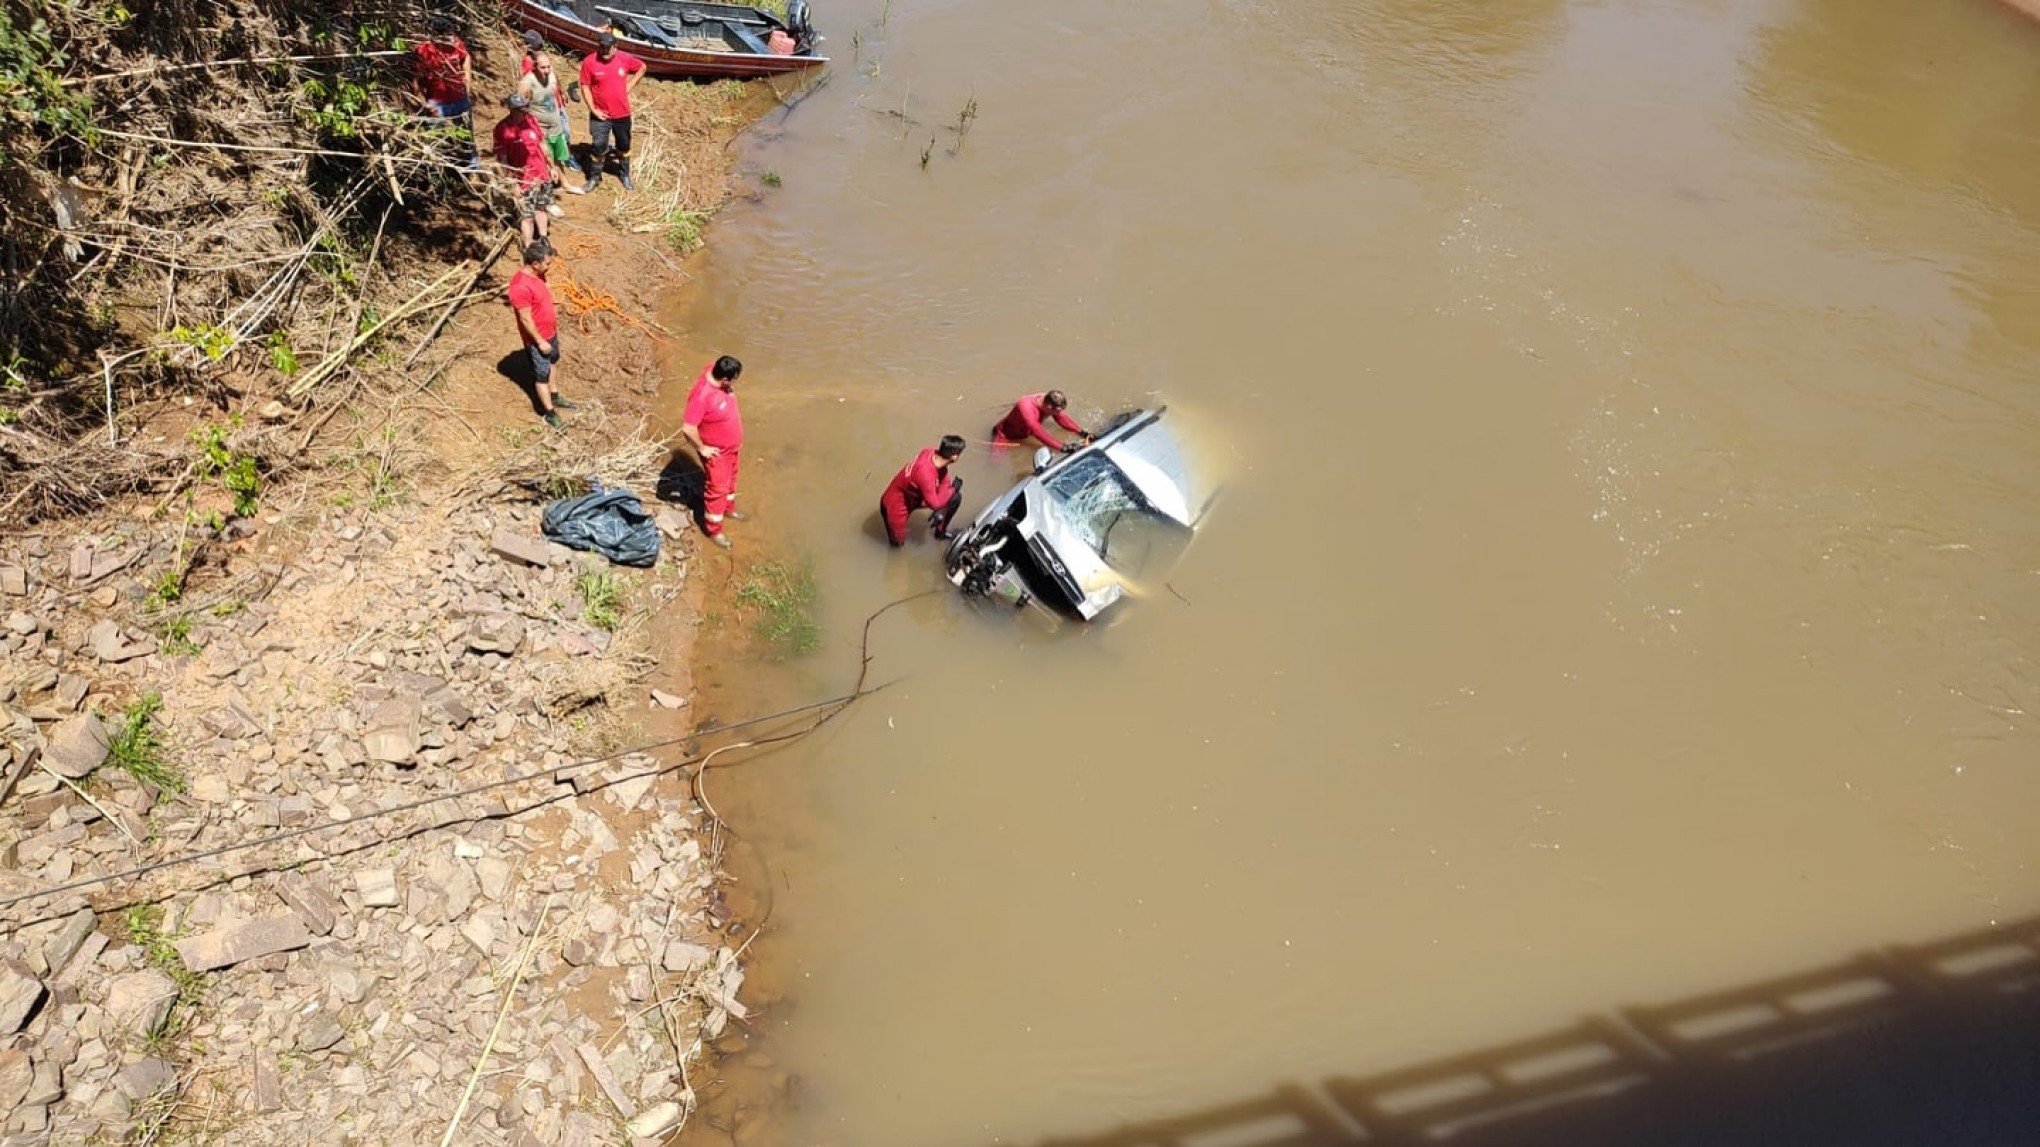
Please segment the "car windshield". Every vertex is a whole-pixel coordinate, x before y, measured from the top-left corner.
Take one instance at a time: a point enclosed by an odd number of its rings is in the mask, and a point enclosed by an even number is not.
[[[1102,454],[1088,453],[1072,458],[1045,478],[1044,485],[1057,503],[1061,518],[1099,555],[1111,560],[1110,544],[1116,526],[1126,517],[1141,519],[1149,516],[1142,500],[1116,466]]]

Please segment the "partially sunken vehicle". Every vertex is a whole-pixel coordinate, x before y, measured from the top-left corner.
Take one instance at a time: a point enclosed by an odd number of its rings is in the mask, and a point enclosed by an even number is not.
[[[1142,576],[1153,572],[1190,538],[1212,500],[1192,476],[1182,445],[1158,409],[1121,415],[1104,435],[1078,451],[1058,456],[1045,449],[1037,452],[1035,472],[991,504],[951,545],[945,558],[950,579],[968,596],[1022,607],[1034,603],[1088,622],[1119,601]]]

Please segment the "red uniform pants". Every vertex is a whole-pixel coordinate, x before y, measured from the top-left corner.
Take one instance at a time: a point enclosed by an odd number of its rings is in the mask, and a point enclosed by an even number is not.
[[[890,544],[895,547],[903,546],[906,540],[909,518],[913,511],[925,507],[918,494],[910,492],[894,492],[890,490],[881,498],[880,510]],[[935,507],[930,523],[932,531],[945,531],[961,508],[963,479],[953,479],[954,490],[948,502],[943,507]]]
[[[740,460],[740,449],[727,447],[714,457],[704,460],[705,476],[704,499],[704,532],[712,537],[721,534],[725,515],[731,510],[734,499]]]

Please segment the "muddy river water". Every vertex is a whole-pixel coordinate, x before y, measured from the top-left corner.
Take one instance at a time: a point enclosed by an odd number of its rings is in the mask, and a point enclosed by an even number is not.
[[[772,865],[761,1054],[802,1080],[800,1111],[750,1141],[883,1147],[1035,1141],[1193,1109],[1288,1081],[1397,1068],[1629,1003],[1673,998],[2040,911],[2040,32],[1984,0],[832,0],[820,9],[834,76],[749,148],[762,198],[728,212],[679,312],[691,354],[731,350],[746,359],[747,470],[736,559],[806,559],[823,589],[824,649],[790,665],[708,664],[703,716],[828,695],[855,676],[859,622],[884,603],[942,584],[937,544],[882,545],[873,506],[890,473],[945,431],[981,438],[1014,395],[1060,385],[1083,417],[1161,401],[1188,427],[1226,492],[1178,565],[1108,626],[1060,631],[930,595],[873,627],[874,678],[900,682],[799,747],[716,777],[723,810]],[[1021,466],[978,445],[962,463],[972,513]]]

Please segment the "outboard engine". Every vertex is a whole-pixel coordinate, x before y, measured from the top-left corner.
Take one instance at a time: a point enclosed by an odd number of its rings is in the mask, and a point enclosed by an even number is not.
[[[795,38],[797,54],[805,55],[812,54],[819,38],[812,26],[807,0],[790,0],[787,6],[786,23],[788,30]]]

